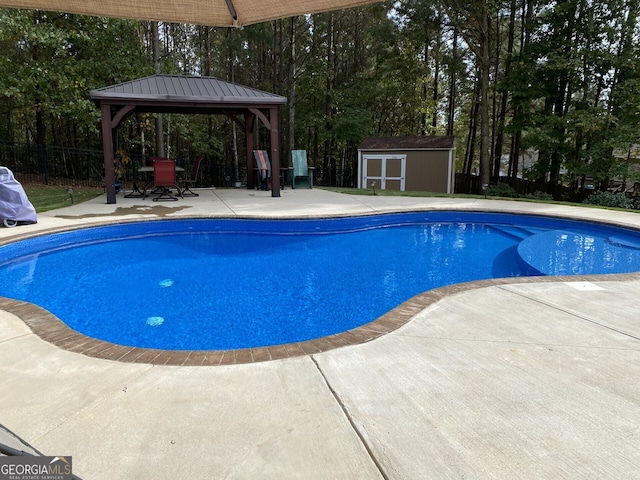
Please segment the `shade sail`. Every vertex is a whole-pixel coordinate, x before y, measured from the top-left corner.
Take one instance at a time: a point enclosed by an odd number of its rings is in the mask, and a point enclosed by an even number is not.
[[[0,0],[0,7],[9,7],[63,12],[88,15],[206,25],[215,26],[241,26],[303,14],[344,9],[378,2],[370,0]]]

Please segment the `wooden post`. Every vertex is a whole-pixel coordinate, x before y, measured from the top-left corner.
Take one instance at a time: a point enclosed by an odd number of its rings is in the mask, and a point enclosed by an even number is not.
[[[271,162],[271,167],[272,171],[271,175],[272,179],[271,187],[272,191],[272,197],[280,197],[280,150],[278,124],[278,107],[271,107],[269,110],[270,136],[271,154],[270,152]]]
[[[105,177],[105,186],[107,197],[107,204],[116,204],[115,176],[113,142],[113,133],[111,113],[111,105],[102,103],[101,105],[102,127]]]
[[[255,124],[255,114],[247,111],[245,115],[245,136],[247,160],[247,189],[251,189],[255,188],[254,182],[253,167],[254,160],[253,159],[253,154],[254,144],[253,139]]]

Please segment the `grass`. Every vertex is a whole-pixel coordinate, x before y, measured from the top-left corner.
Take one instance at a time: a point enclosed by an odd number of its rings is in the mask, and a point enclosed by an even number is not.
[[[323,186],[319,188],[339,193],[355,195],[399,196],[416,197],[464,198],[473,199],[485,199],[537,203],[542,203],[559,205],[578,206],[586,208],[595,208],[631,212],[640,214],[640,210],[622,208],[591,204],[533,198],[523,197],[509,197],[487,196],[471,194],[449,194],[428,192],[416,191],[403,191],[385,190],[361,189],[353,188],[331,187]]]
[[[69,192],[66,187],[62,187],[44,186],[40,185],[34,186],[23,185],[24,190],[37,213],[40,213],[69,206],[75,203],[80,203],[94,198],[104,193],[103,188],[76,187],[72,189],[72,193]]]
[[[318,186],[318,188],[339,193],[355,195],[361,195],[370,196],[374,195],[381,196],[396,196],[419,197],[435,197],[468,198],[485,198],[481,196],[470,194],[454,194],[439,193],[416,191],[378,190],[368,189],[364,189],[340,187],[336,187]]]
[[[38,213],[65,207],[72,205],[72,201],[77,204],[94,198],[105,193],[102,188],[74,187],[71,196],[66,187],[60,187],[37,185],[23,186],[29,199]],[[345,194],[358,195],[396,196],[419,197],[434,197],[478,199],[486,197],[479,195],[467,194],[442,194],[429,192],[411,191],[378,190],[366,189],[331,187],[318,187],[326,190]],[[606,208],[621,211],[631,211],[639,214],[639,210],[629,210],[578,203],[565,202],[525,198],[487,197],[493,200],[502,200],[556,204],[580,206],[590,208]]]

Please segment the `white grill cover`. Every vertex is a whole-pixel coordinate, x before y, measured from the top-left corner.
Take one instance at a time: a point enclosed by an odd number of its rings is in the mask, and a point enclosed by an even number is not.
[[[35,209],[29,200],[22,186],[14,177],[13,172],[4,166],[0,166],[0,220],[13,220],[22,223],[37,223],[37,218]]]

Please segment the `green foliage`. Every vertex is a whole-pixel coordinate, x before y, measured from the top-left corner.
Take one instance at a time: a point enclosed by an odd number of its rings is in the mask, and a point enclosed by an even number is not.
[[[505,183],[499,183],[495,185],[489,185],[486,190],[486,195],[488,196],[501,197],[514,198],[518,197],[518,195],[514,188],[509,185]]]
[[[366,137],[371,134],[371,119],[369,113],[361,109],[348,107],[337,113],[334,125],[333,124],[332,132],[335,136],[337,142],[350,144],[356,146]]]
[[[550,201],[554,200],[552,195],[545,192],[537,191],[533,192],[535,193],[524,195],[524,198],[529,199],[546,201]]]
[[[614,177],[632,178],[635,160],[624,155],[640,142],[640,50],[637,0],[612,0],[586,3],[575,0],[535,3],[465,2],[416,0],[409,2],[377,2],[367,7],[300,16],[232,29],[159,22],[161,73],[209,75],[290,97],[288,106],[281,111],[280,126],[283,159],[287,145],[308,149],[313,164],[348,158],[354,168],[358,145],[365,136],[444,134],[449,114],[453,118],[459,159],[468,147],[475,146],[475,156],[469,156],[468,166],[478,161],[478,120],[471,117],[479,71],[487,71],[477,49],[491,40],[491,93],[509,93],[503,153],[507,152],[513,136],[522,134],[520,153],[525,149],[537,152],[539,161],[518,168],[528,179],[550,179],[552,184],[587,176],[600,183]],[[63,146],[101,148],[99,113],[89,97],[89,90],[153,74],[151,23],[28,10],[0,9],[0,140],[19,142],[36,140]],[[172,155],[188,159],[201,154],[217,162],[230,162],[235,147],[244,148],[244,132],[223,116],[171,116],[165,120],[165,136]],[[154,114],[131,117],[118,130],[117,146],[133,153],[152,152],[155,139]],[[515,193],[498,184],[487,193],[514,197]],[[256,133],[256,143],[269,142],[264,129]],[[490,20],[490,39],[479,21]],[[497,123],[488,134],[495,139],[501,126]],[[515,20],[512,39],[508,19],[512,13]],[[481,104],[499,106],[500,96]],[[466,142],[476,124],[476,140]]]
[[[637,68],[638,44],[634,39],[638,34],[638,5],[636,1],[617,0],[587,3],[570,0],[562,0],[547,5],[529,23],[530,40],[516,59],[512,73],[504,82],[512,95],[512,104],[521,110],[508,129],[511,133],[522,132],[523,147],[539,151],[539,161],[529,169],[530,178],[537,179],[550,178],[552,183],[559,181],[561,168],[567,168],[570,179],[586,175],[602,182],[625,171],[613,153],[614,149],[628,149],[640,140],[637,113],[640,107],[640,90],[636,88],[640,73]]]
[[[98,139],[100,114],[89,97],[90,90],[137,76],[144,71],[144,62],[135,27],[136,22],[51,12],[7,9],[0,9],[0,44],[3,48],[0,52],[0,108],[8,113],[0,121],[0,138],[10,138],[12,124],[17,124],[34,133],[37,139],[46,143],[74,145],[79,139],[72,132],[82,131]]]
[[[635,206],[633,200],[629,198],[623,193],[614,193],[603,191],[596,191],[587,197],[582,203],[588,204],[609,207],[613,207],[627,209],[633,209]]]

